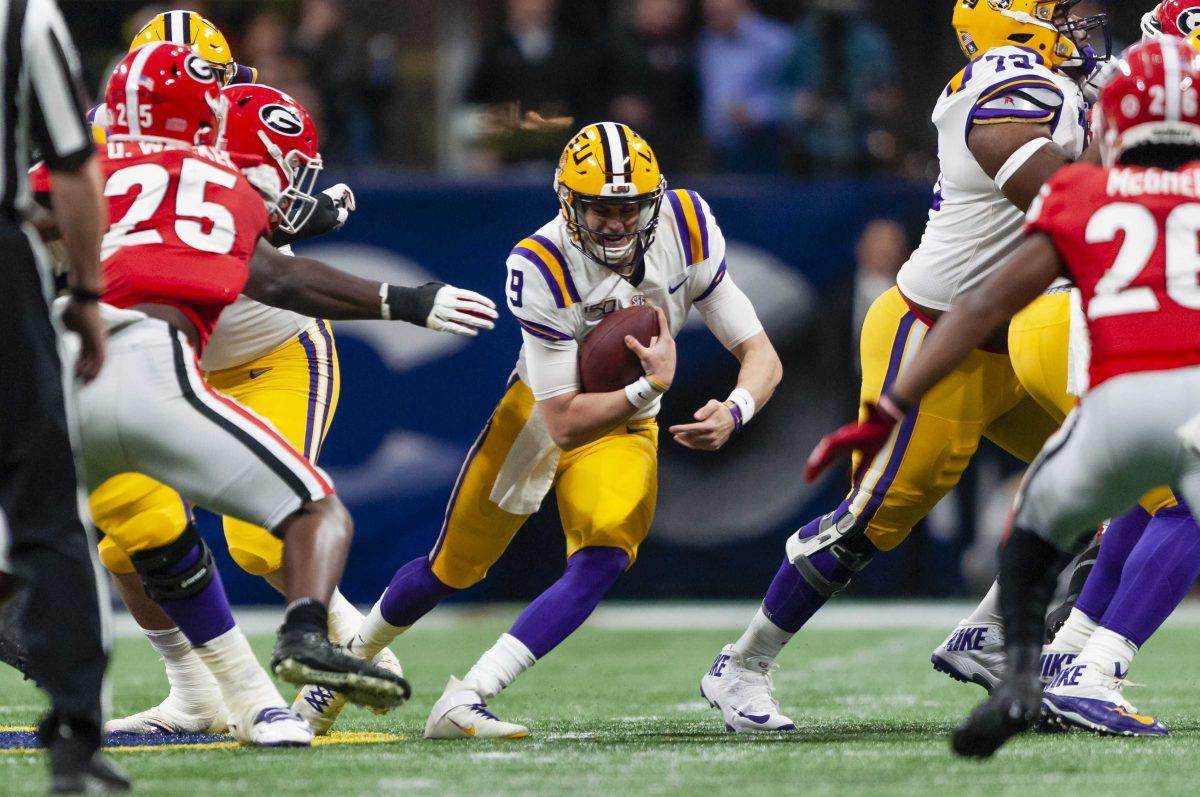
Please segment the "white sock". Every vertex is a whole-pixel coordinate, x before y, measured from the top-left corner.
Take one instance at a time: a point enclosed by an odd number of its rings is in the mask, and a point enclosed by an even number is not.
[[[995,581],[989,590],[977,606],[965,620],[966,624],[1002,624],[1003,619],[1000,613],[999,602],[999,584]]]
[[[239,627],[235,626],[228,631],[200,646],[195,648],[196,654],[201,658],[216,681],[233,722],[247,722],[246,717],[266,707],[287,707],[269,676],[259,663]]]
[[[330,640],[336,644],[344,646],[348,645],[361,624],[364,618],[354,605],[348,601],[340,591],[335,588],[328,603],[328,632]]]
[[[353,636],[346,646],[350,654],[371,662],[377,654],[386,647],[400,634],[407,630],[409,626],[401,627],[390,624],[383,618],[380,608],[380,604],[377,600],[366,616],[362,617]]]
[[[1077,608],[1072,608],[1067,619],[1054,638],[1050,646],[1052,650],[1057,651],[1078,653],[1084,649],[1092,635],[1096,632],[1098,624]]]
[[[785,645],[794,635],[774,624],[766,615],[761,605],[751,622],[740,638],[732,646],[738,653],[748,657],[759,657],[773,661]]]
[[[464,686],[478,693],[486,702],[514,681],[516,677],[536,663],[535,657],[522,642],[510,634],[504,633],[492,647],[486,651],[462,679]]]
[[[1106,628],[1099,627],[1090,637],[1077,658],[1076,663],[1085,663],[1112,677],[1122,678],[1127,677],[1132,660],[1139,648],[1128,639]]]
[[[190,643],[178,628],[161,631],[144,630],[145,636],[164,662],[170,691],[168,699],[178,704],[179,708],[189,713],[201,715],[212,712],[214,703],[220,703],[218,686],[202,660],[195,652]]]

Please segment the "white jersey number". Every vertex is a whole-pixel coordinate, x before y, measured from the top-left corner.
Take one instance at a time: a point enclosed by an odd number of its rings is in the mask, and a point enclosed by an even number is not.
[[[1148,264],[1158,244],[1159,226],[1152,212],[1145,206],[1133,203],[1113,203],[1102,208],[1091,217],[1085,232],[1085,241],[1091,244],[1113,242],[1121,232],[1124,238],[1113,264],[1095,285],[1095,294],[1086,309],[1091,320],[1114,316],[1158,311],[1160,305],[1152,287],[1132,285]],[[1200,204],[1190,203],[1177,206],[1168,214],[1165,224],[1165,253],[1166,293],[1173,301],[1189,309],[1200,309]]]
[[[175,197],[175,215],[174,232],[181,242],[194,249],[215,254],[227,254],[232,250],[235,240],[235,228],[233,216],[227,208],[218,203],[205,200],[206,191],[211,184],[229,189],[236,185],[237,175],[199,160],[189,158],[181,162],[179,182]],[[162,234],[156,229],[134,230],[155,215],[165,200],[171,174],[166,167],[151,162],[119,169],[110,176],[105,186],[104,197],[120,197],[137,188],[139,192],[121,219],[111,224],[103,239],[101,258],[106,259],[122,248],[163,243]]]

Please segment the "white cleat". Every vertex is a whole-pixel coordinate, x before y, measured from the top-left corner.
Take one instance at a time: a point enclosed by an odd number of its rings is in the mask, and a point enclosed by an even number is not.
[[[960,682],[977,684],[989,692],[1001,681],[1005,671],[1004,635],[1002,626],[994,623],[970,623],[964,620],[956,627],[942,644],[932,652],[931,661],[933,668]]]
[[[733,733],[791,731],[796,729],[794,721],[782,713],[774,692],[772,673],[778,666],[772,661],[759,657],[746,657],[734,650],[733,645],[726,645],[701,680],[700,694],[712,707],[721,709],[726,731]]]
[[[292,705],[291,709],[308,722],[316,736],[326,736],[345,707],[346,701],[342,694],[322,686],[306,685],[301,689]],[[385,647],[374,659],[374,663],[386,670],[402,677],[403,670],[395,654]],[[371,712],[380,715],[388,713],[391,709],[368,708]],[[353,656],[353,649],[349,651]]]
[[[230,722],[230,731],[241,744],[258,747],[306,747],[311,745],[314,734],[307,721],[290,709],[275,706],[261,708],[248,717],[245,722]]]
[[[501,739],[514,740],[529,737],[529,730],[521,725],[502,721],[486,710],[486,703],[478,693],[467,688],[455,677],[451,676],[442,697],[433,706],[426,725],[424,736],[428,739]]]
[[[1168,736],[1167,726],[1153,717],[1140,712],[1121,693],[1127,683],[1124,677],[1107,674],[1094,664],[1081,663],[1066,666],[1061,669],[1043,692],[1043,710],[1059,723],[1084,728],[1102,734],[1130,736]]]
[[[112,733],[181,735],[202,734],[221,734],[227,732],[224,704],[215,689],[208,704],[199,708],[186,706],[173,692],[157,706],[126,717],[109,720],[105,725],[105,732]]]

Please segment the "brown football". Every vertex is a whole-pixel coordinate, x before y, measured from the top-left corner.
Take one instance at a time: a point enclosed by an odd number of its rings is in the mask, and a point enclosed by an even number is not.
[[[631,335],[646,347],[658,332],[658,319],[653,307],[643,305],[629,307],[610,314],[584,339],[579,352],[579,363],[582,391],[592,393],[616,391],[623,388],[644,374],[639,358],[624,344],[625,335]]]

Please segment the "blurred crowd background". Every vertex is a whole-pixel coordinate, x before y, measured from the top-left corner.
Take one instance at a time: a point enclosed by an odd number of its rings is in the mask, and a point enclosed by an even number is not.
[[[502,297],[503,260],[514,242],[558,212],[550,186],[553,165],[570,132],[601,117],[630,123],[654,145],[670,183],[703,192],[729,240],[729,271],[752,298],[784,361],[785,379],[770,408],[718,455],[687,451],[667,440],[660,446],[660,496],[655,526],[636,566],[616,590],[626,596],[757,596],[774,571],[787,533],[838,503],[846,484],[840,473],[815,486],[802,483],[800,464],[820,434],[852,416],[857,399],[856,332],[871,301],[889,288],[920,234],[936,174],[936,138],[929,117],[939,92],[965,62],[950,26],[952,0],[171,0],[170,4],[117,0],[59,0],[96,92],[136,31],[157,12],[183,7],[203,13],[228,36],[236,61],[259,68],[261,80],[291,93],[317,120],[329,181],[348,180],[359,195],[359,209],[344,230],[305,251],[371,278],[413,285],[435,277]],[[491,410],[515,359],[520,337],[515,323],[503,316],[497,331],[467,345],[419,330],[398,330],[364,322],[336,324],[344,380],[339,409],[322,460],[354,514],[358,530],[345,590],[354,600],[373,600],[397,564],[430,549],[462,457]],[[964,481],[904,547],[879,559],[853,589],[866,595],[970,593],[988,585],[1019,464],[986,444]],[[528,598],[561,569],[562,537],[553,501],[547,501],[474,597]],[[680,422],[713,395],[724,396],[737,371],[733,361],[697,323],[680,336],[681,367],[661,422]],[[1135,39],[1146,2],[1111,4],[1117,42]],[[270,601],[270,591],[226,562],[221,569],[236,599]]]
[[[600,117],[625,122],[639,130],[657,149],[668,173],[751,173],[803,177],[884,173],[929,181],[937,146],[928,119],[936,93],[963,63],[949,24],[949,0],[394,0],[201,0],[148,4],[134,0],[62,0],[97,90],[120,48],[153,13],[183,5],[208,15],[230,38],[236,60],[259,68],[264,81],[290,92],[320,120],[326,159],[350,165],[474,175],[543,166],[557,156],[566,128]],[[1121,31],[1134,32],[1141,5],[1121,3],[1111,10]]]

